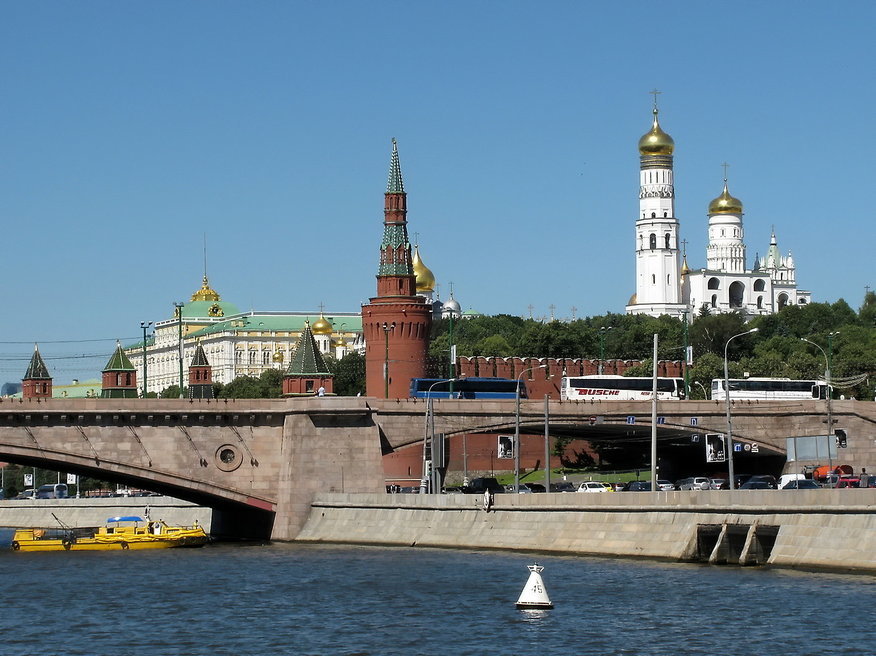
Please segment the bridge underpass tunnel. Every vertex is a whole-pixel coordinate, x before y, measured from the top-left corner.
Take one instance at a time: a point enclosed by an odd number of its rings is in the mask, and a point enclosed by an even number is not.
[[[642,480],[650,477],[651,428],[647,425],[629,426],[623,424],[581,425],[566,425],[550,423],[550,449],[551,469],[594,467],[599,470],[640,470]],[[501,475],[514,472],[513,435],[513,430],[450,436],[446,484],[450,486],[462,484],[465,472],[469,477]],[[727,462],[707,462],[705,434],[661,427],[658,431],[658,478],[674,481],[690,476],[707,476],[711,478],[728,478]],[[401,488],[418,486],[422,469],[423,449],[421,441],[386,454],[383,459],[386,482]],[[772,452],[761,445],[756,452],[745,450],[744,443],[740,443],[743,450],[735,453],[734,466],[736,474],[772,474],[778,478],[785,464],[785,455]],[[545,456],[543,428],[528,426],[521,430],[520,461],[522,473],[544,468]],[[555,455],[556,441],[565,442],[563,459]]]

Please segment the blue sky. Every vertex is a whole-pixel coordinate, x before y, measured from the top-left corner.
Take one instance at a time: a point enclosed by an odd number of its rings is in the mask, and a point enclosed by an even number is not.
[[[872,278],[874,84],[874,3],[756,2],[448,2],[7,2],[0,4],[0,197],[5,319],[0,335],[0,382],[20,380],[35,340],[59,383],[99,374],[117,339],[137,338],[140,320],[163,320],[201,285],[205,233],[212,287],[242,309],[354,311],[373,294],[391,138],[397,137],[408,200],[409,230],[447,298],[450,281],[464,310],[542,316],[564,318],[622,311],[634,287],[633,229],[638,207],[638,138],[650,128],[651,88],[660,89],[661,126],[674,137],[677,212],[691,267],[705,266],[707,203],[722,191],[722,162],[729,162],[730,191],[744,202],[748,264],[766,249],[774,225],[782,252],[795,255],[799,285],[820,302],[844,298],[857,309]]]

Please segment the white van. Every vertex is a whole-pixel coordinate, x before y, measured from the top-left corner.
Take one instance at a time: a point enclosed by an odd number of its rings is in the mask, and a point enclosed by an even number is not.
[[[778,481],[777,486],[778,489],[782,489],[791,481],[797,480],[801,480],[806,479],[804,475],[800,473],[795,474],[785,474],[781,475]]]
[[[62,499],[68,497],[68,490],[67,485],[58,483],[59,484],[50,484],[42,485],[37,489],[36,496],[37,499]]]

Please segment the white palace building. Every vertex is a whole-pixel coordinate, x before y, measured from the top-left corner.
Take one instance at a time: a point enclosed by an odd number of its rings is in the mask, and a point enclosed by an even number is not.
[[[774,231],[764,259],[756,257],[751,269],[747,268],[743,223],[743,206],[740,200],[730,195],[725,175],[723,192],[708,205],[709,224],[706,268],[691,270],[681,249],[679,222],[675,215],[673,165],[674,140],[659,126],[657,106],[654,102],[652,129],[639,140],[640,164],[639,216],[636,222],[636,290],[625,309],[628,314],[668,315],[680,318],[684,314],[694,316],[706,308],[710,314],[739,312],[748,318],[775,313],[787,305],[803,305],[811,302],[811,293],[797,288],[795,264],[790,253],[784,257],[780,254]]]

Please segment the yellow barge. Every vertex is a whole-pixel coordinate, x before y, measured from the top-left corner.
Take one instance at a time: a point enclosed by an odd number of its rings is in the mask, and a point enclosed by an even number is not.
[[[203,546],[210,540],[202,526],[196,525],[188,527],[170,526],[164,522],[145,520],[138,516],[120,516],[108,518],[105,526],[94,529],[86,528],[36,529],[17,529],[13,536],[11,548],[16,551],[81,551],[132,550]]]

